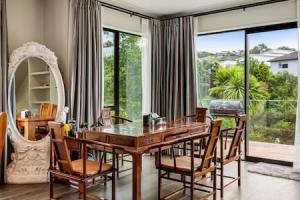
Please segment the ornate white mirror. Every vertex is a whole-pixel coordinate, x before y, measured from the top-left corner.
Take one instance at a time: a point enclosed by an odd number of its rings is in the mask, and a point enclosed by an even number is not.
[[[8,107],[9,117],[9,137],[13,146],[14,152],[11,156],[12,160],[8,166],[7,171],[7,183],[32,183],[47,182],[48,178],[47,174],[49,166],[49,152],[48,121],[53,121],[57,119],[59,112],[63,110],[65,104],[64,87],[62,78],[58,66],[56,57],[54,53],[44,46],[34,42],[30,42],[15,50],[10,56],[9,71]]]

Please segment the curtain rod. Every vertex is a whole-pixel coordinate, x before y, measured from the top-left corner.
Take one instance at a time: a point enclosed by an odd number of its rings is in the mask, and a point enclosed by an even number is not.
[[[191,15],[177,16],[180,17],[184,17],[191,16],[196,17],[208,15],[231,11],[243,9],[244,10],[248,8],[256,7],[266,5],[282,2],[288,1],[290,0],[267,0],[265,1],[248,4],[242,5],[226,8],[214,10],[209,11],[205,12],[197,13]],[[178,18],[176,17],[168,17],[166,18],[161,19],[164,20],[168,20],[174,18]]]
[[[117,6],[104,2],[103,2],[99,0],[96,1],[100,2],[102,6],[115,10],[126,13],[130,15],[132,15],[147,19],[153,19],[153,17],[146,15],[130,10]]]
[[[237,10],[243,9],[244,10],[248,8],[256,7],[266,5],[272,4],[276,3],[290,1],[288,0],[267,0],[265,1],[248,4],[242,5],[226,8],[220,9],[204,12],[194,14],[190,15],[185,15],[183,16],[162,18],[161,20],[168,20],[174,18],[189,16],[191,16],[195,17],[208,15]],[[104,2],[100,1],[102,0],[96,0],[99,1],[102,5],[103,6],[112,9],[122,12],[132,15],[137,16],[143,18],[150,19],[154,19],[154,17],[153,17],[136,12],[117,6]]]

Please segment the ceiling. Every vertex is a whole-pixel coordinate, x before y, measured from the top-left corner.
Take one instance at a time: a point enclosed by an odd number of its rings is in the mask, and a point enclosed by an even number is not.
[[[181,15],[191,14],[205,12],[225,8],[253,3],[258,2],[265,1],[263,0],[100,0],[102,1],[111,4],[137,12],[154,17],[176,16]]]

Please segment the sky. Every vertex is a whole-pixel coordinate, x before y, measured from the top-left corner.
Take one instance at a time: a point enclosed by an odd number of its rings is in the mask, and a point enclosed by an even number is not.
[[[224,51],[234,51],[243,50],[245,45],[244,38],[245,36],[244,31],[237,31],[233,32],[229,32],[200,36],[198,38],[198,51],[205,51],[213,53]],[[281,46],[287,46],[293,48],[298,49],[298,31],[295,27],[295,29],[289,29],[276,31],[264,32],[256,33],[248,35],[248,40],[249,48],[253,48],[255,46],[259,44],[264,43],[271,49],[275,49]]]

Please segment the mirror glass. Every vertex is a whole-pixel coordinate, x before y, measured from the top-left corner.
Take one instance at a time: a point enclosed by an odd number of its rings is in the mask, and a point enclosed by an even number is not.
[[[57,113],[58,92],[56,83],[52,72],[49,66],[40,58],[31,57],[24,60],[18,67],[14,75],[10,90],[10,102],[12,114],[15,120],[15,124],[20,133],[25,139],[33,141],[39,140],[48,135],[48,121],[54,121],[56,117]]]

